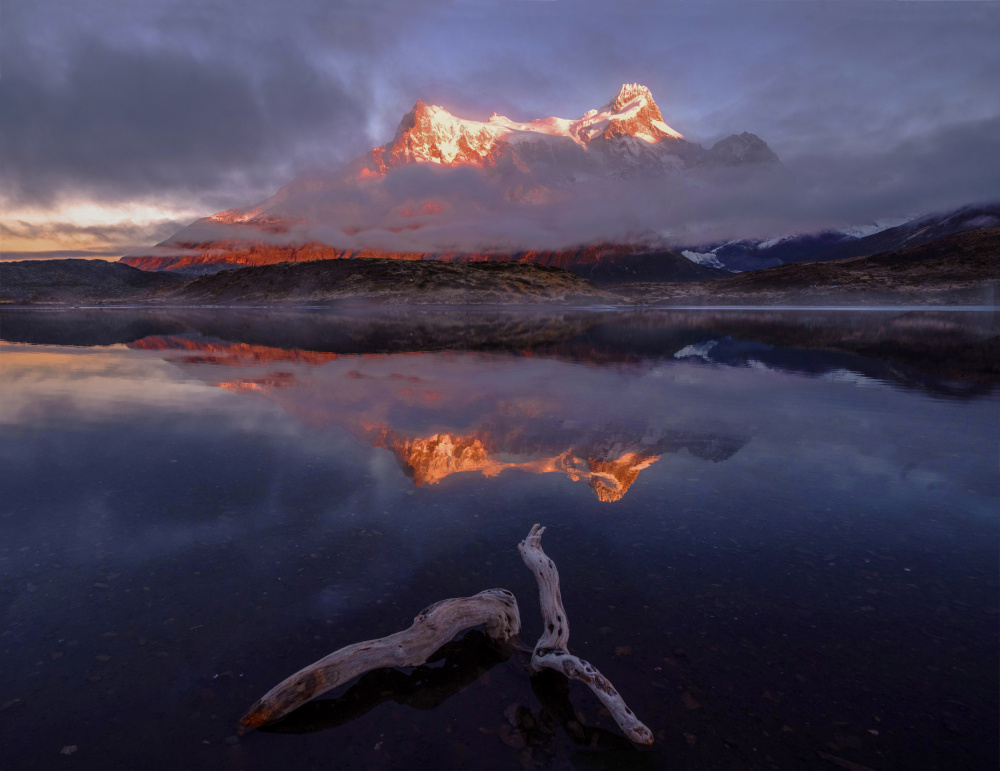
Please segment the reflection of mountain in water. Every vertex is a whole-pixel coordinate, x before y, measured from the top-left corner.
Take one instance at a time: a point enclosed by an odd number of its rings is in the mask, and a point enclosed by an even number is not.
[[[659,454],[652,454],[640,443],[640,450],[615,452],[607,450],[603,458],[588,454],[583,458],[572,448],[554,456],[539,457],[507,448],[502,441],[498,443],[488,431],[466,436],[440,433],[424,438],[408,438],[396,436],[387,429],[383,429],[374,445],[391,449],[405,472],[417,486],[437,483],[451,474],[468,471],[478,471],[487,477],[495,476],[507,469],[516,469],[532,473],[562,473],[574,481],[586,481],[594,490],[600,500],[607,502],[620,500],[637,478],[639,473],[659,459]]]
[[[129,345],[136,350],[165,352],[169,361],[184,367],[211,365],[209,371],[218,375],[218,367],[237,370],[224,379],[210,378],[214,385],[229,391],[267,398],[312,427],[341,427],[379,448],[391,450],[404,473],[418,486],[438,484],[451,475],[474,471],[491,478],[510,468],[534,474],[556,473],[589,485],[601,502],[620,501],[642,472],[666,454],[686,450],[692,457],[718,462],[730,458],[748,439],[658,425],[640,405],[582,404],[562,394],[533,394],[514,374],[537,365],[521,358],[501,359],[465,354],[386,354],[346,355],[207,340],[189,336],[150,336]],[[469,384],[485,366],[493,372],[500,361],[501,371],[484,383]],[[440,361],[459,361],[461,367],[454,372],[441,370]],[[435,426],[433,430],[421,430],[413,421]]]
[[[667,453],[687,449],[692,456],[717,461],[731,457],[746,441],[731,437],[658,431],[632,420],[630,431],[599,413],[571,429],[551,415],[543,416],[521,404],[512,411],[501,386],[487,388],[485,394],[470,394],[461,376],[429,386],[411,373],[391,372],[399,387],[372,391],[367,407],[350,406],[314,383],[302,382],[306,372],[339,362],[340,377],[361,380],[369,377],[358,370],[378,360],[399,371],[399,363],[434,355],[419,352],[339,353],[207,339],[190,335],[149,336],[129,344],[133,349],[165,351],[176,364],[249,368],[268,367],[269,371],[215,381],[215,385],[237,393],[253,393],[275,402],[310,426],[341,426],[375,446],[391,450],[403,471],[419,486],[437,484],[453,474],[475,470],[490,478],[509,468],[536,474],[557,473],[589,485],[601,501],[619,501],[643,471]],[[510,352],[520,357],[575,361],[599,367],[697,361],[716,366],[762,368],[867,385],[909,381],[915,377],[883,362],[840,350],[803,350],[716,334],[730,322],[728,314],[705,314],[681,326],[650,323],[598,324],[566,343]],[[894,327],[909,334],[955,325],[952,318],[927,315],[894,321]],[[432,409],[432,431],[398,423],[400,417]],[[937,382],[932,390],[955,395],[974,395],[982,387]],[[772,327],[777,321],[770,315],[754,317],[752,326]],[[462,411],[472,399],[482,401],[473,417]]]
[[[585,481],[593,488],[600,501],[609,502],[620,500],[636,480],[640,472],[653,464],[665,453],[686,450],[696,457],[717,462],[728,459],[745,444],[745,440],[723,437],[675,432],[654,441],[647,436],[639,437],[622,430],[554,429],[543,442],[538,440],[540,426],[530,427],[536,438],[533,442],[525,430],[511,429],[505,432],[482,430],[466,435],[438,433],[428,437],[412,438],[399,435],[384,427],[376,436],[374,445],[391,449],[405,472],[418,485],[435,484],[451,474],[467,471],[478,471],[489,478],[507,469],[516,469],[532,473],[562,473],[574,481]],[[567,440],[570,446],[560,452],[553,451],[566,445]]]
[[[716,463],[728,459],[746,444],[747,439],[672,430],[655,439],[648,430],[631,431],[611,426],[583,427],[560,426],[555,421],[538,418],[531,410],[512,416],[508,405],[504,405],[504,427],[497,426],[494,414],[487,419],[488,426],[465,433],[446,431],[414,436],[394,429],[387,424],[365,425],[358,431],[354,421],[337,419],[333,414],[318,416],[315,410],[298,410],[283,398],[283,406],[308,422],[328,425],[338,422],[360,434],[375,447],[391,450],[405,474],[418,486],[437,484],[453,474],[474,471],[491,478],[509,469],[538,474],[561,473],[573,481],[584,481],[593,489],[599,500],[609,503],[620,500],[642,472],[666,454],[686,450],[693,456]],[[216,383],[220,387],[233,392],[266,395],[301,384],[292,373],[280,371],[256,377],[240,378]]]
[[[310,364],[319,364],[339,358],[341,354],[292,349],[285,349],[259,345],[213,341],[181,336],[149,336],[128,344],[130,349],[141,350],[160,351],[183,354],[174,360],[178,363],[191,364],[213,364],[229,366],[248,366],[279,362],[298,362]]]

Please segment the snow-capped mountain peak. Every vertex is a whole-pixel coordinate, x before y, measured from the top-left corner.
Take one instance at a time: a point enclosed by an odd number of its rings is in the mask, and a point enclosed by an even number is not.
[[[492,166],[503,147],[528,143],[571,143],[584,150],[597,140],[619,140],[629,136],[651,146],[667,139],[680,140],[682,135],[666,124],[649,90],[638,84],[624,84],[612,100],[599,109],[591,109],[578,119],[548,117],[526,122],[518,122],[494,112],[486,122],[457,117],[443,107],[417,101],[412,110],[403,117],[392,141],[371,151],[370,160],[361,171],[361,176],[382,175],[390,168],[410,163]]]
[[[603,109],[614,113],[618,113],[622,111],[633,102],[641,100],[653,105],[653,108],[659,112],[654,103],[650,90],[646,87],[637,83],[623,84],[619,91],[613,99],[605,105]]]
[[[628,135],[636,137],[652,144],[667,138],[681,139],[683,135],[667,125],[648,88],[637,83],[623,84],[616,96],[598,111],[590,113],[583,120],[594,121],[588,128],[588,138],[595,138],[599,136],[606,139]]]

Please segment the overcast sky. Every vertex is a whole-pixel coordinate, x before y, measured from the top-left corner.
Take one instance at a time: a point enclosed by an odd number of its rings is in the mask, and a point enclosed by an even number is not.
[[[784,212],[786,222],[815,227],[827,210],[832,221],[916,213],[1000,197],[1000,2],[445,2],[431,3],[294,1],[28,2],[5,0],[0,11],[0,225],[5,259],[35,250],[117,255],[161,239],[199,216],[264,199],[301,170],[317,164],[341,164],[390,139],[401,117],[419,97],[465,117],[484,119],[494,111],[522,121],[549,115],[575,117],[610,100],[623,81],[649,86],[668,124],[693,141],[709,144],[728,134],[750,131],[765,139],[790,170],[809,178],[815,205]]]

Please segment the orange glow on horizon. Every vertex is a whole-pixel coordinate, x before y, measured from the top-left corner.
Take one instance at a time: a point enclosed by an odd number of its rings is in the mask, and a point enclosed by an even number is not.
[[[162,226],[195,220],[204,214],[194,209],[184,209],[141,203],[107,204],[91,201],[76,200],[63,202],[50,209],[4,205],[1,222],[3,259],[21,259],[21,257],[6,257],[11,252],[38,253],[66,251],[91,252],[87,259],[116,260],[129,251],[143,245],[150,245],[163,235],[152,235]]]

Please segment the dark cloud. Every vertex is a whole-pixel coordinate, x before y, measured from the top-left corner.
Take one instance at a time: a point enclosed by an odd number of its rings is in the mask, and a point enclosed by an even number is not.
[[[510,207],[491,185],[462,172],[447,181],[424,170],[390,180],[379,199],[354,194],[335,203],[339,212],[376,222],[401,202],[423,191],[461,201],[449,225],[463,238],[516,241],[539,236],[549,245],[575,234],[612,237],[645,229],[733,231],[801,228],[919,212],[1000,196],[989,171],[999,158],[995,135],[1000,113],[1000,6],[994,3],[651,3],[537,3],[263,2],[66,3],[50,0],[43,4],[8,2],[0,35],[0,164],[6,206],[53,206],[67,198],[203,208],[205,213],[262,200],[300,171],[320,163],[333,168],[390,139],[399,120],[418,98],[480,120],[495,110],[518,120],[554,114],[573,118],[608,101],[622,81],[642,81],[651,88],[669,124],[706,145],[732,132],[751,131],[766,139],[789,169],[784,180],[727,179],[728,190],[679,180],[580,191],[546,208]],[[459,221],[457,214],[471,209],[490,214]]]
[[[17,203],[50,204],[61,196],[76,194],[107,201],[229,197],[270,192],[298,167],[333,158],[345,159],[365,146],[364,130],[367,108],[363,91],[318,68],[282,37],[253,46],[229,43],[206,53],[180,39],[171,46],[140,47],[126,36],[72,36],[58,54],[64,65],[55,72],[38,66],[30,37],[18,42],[8,30],[4,37],[3,77],[0,81],[0,143],[6,196]]]

